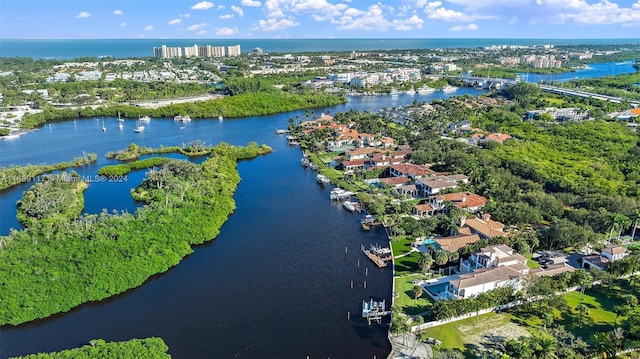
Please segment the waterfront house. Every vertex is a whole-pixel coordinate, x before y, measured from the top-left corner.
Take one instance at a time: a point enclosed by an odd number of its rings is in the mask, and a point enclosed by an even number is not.
[[[393,177],[399,177],[404,176],[409,177],[413,179],[419,178],[436,175],[439,173],[432,170],[427,166],[423,165],[419,165],[407,163],[402,163],[404,164],[392,165],[390,169],[390,175]]]
[[[372,154],[379,152],[380,150],[376,148],[368,147],[359,147],[354,149],[346,151],[345,155],[348,160],[352,160],[363,159],[367,158]]]
[[[625,248],[621,246],[614,244],[607,244],[602,250],[600,255],[586,256],[582,258],[582,267],[587,269],[594,268],[600,270],[606,269],[607,265],[611,262],[625,258],[629,255],[629,251]]]
[[[440,249],[446,251],[450,253],[457,252],[466,246],[477,242],[481,239],[479,235],[475,234],[470,235],[460,234],[456,235],[434,239],[436,249]]]
[[[409,184],[412,180],[408,177],[403,177],[398,177],[382,178],[378,181],[388,186],[397,187],[398,187]]]
[[[433,216],[436,212],[436,208],[435,210],[430,204],[424,203],[426,204],[419,204],[414,206],[412,210],[413,214],[421,218],[429,216]]]
[[[492,267],[479,269],[472,273],[464,274],[460,275],[458,279],[451,280],[447,288],[447,293],[450,297],[462,299],[473,297],[479,294],[484,293],[502,287],[511,287],[515,291],[523,288],[523,279],[528,273],[528,269],[518,270],[509,266],[504,266],[500,267]]]
[[[339,168],[347,172],[351,172],[357,169],[364,168],[365,166],[365,161],[367,160],[361,159],[357,159],[355,160],[345,161],[341,162]]]
[[[504,231],[504,224],[490,219],[490,214],[485,214],[480,218],[469,218],[463,217],[461,218],[458,232],[465,234],[478,234],[481,238],[486,239],[503,236],[506,236],[508,233]]]
[[[429,203],[435,208],[444,211],[446,210],[446,202],[451,202],[455,207],[466,210],[471,213],[475,213],[488,203],[488,198],[466,191],[465,192],[461,192],[438,195],[433,196],[429,198]]]
[[[472,254],[468,259],[460,262],[460,273],[469,273],[481,268],[498,267],[503,267],[508,266],[515,270],[528,272],[528,267],[526,266],[527,260],[510,247],[506,245],[491,245],[480,249],[478,252]]]

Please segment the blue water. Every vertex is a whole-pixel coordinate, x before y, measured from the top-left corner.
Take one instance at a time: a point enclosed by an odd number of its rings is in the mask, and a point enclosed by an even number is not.
[[[448,285],[448,281],[447,283],[443,283],[431,286],[427,286],[426,288],[432,295],[436,296],[445,291]]]
[[[98,57],[103,56],[112,56],[118,58],[153,56],[152,48],[164,45],[171,47],[181,47],[199,45],[226,46],[240,44],[242,52],[249,52],[256,47],[260,47],[266,52],[290,53],[311,52],[365,51],[382,50],[411,49],[464,48],[470,48],[494,45],[563,45],[636,44],[640,43],[639,38],[621,39],[473,39],[461,38],[457,39],[230,39],[205,40],[201,39],[75,39],[71,40],[57,39],[0,39],[0,57],[21,56],[35,58],[69,59],[84,56]]]
[[[579,69],[573,72],[569,72],[551,75],[527,73],[521,74],[522,80],[535,83],[543,82],[547,83],[552,82],[566,82],[576,79],[599,78],[599,77],[612,76],[623,74],[635,73],[637,71],[633,66],[633,62],[628,61],[621,63],[608,62],[602,63],[593,63],[588,65],[589,68],[583,69]]]
[[[359,251],[360,246],[387,242],[384,230],[362,231],[359,226],[361,215],[345,211],[340,204],[329,201],[331,186],[321,187],[316,182],[316,173],[300,166],[301,150],[287,145],[286,137],[275,134],[275,129],[286,127],[290,117],[304,117],[304,110],[289,113],[220,121],[213,119],[193,120],[183,129],[171,119],[152,119],[142,134],[132,132],[135,119],[126,119],[123,131],[118,130],[116,118],[105,118],[106,133],[93,118],[59,122],[12,140],[0,140],[0,166],[62,162],[79,155],[84,151],[98,153],[98,162],[76,171],[88,176],[95,175],[98,168],[116,162],[105,159],[106,152],[122,149],[133,142],[146,147],[178,145],[197,139],[213,144],[223,141],[240,146],[252,141],[272,146],[274,153],[237,164],[242,180],[234,197],[237,207],[214,241],[198,247],[177,266],[166,273],[155,276],[140,287],[105,301],[83,305],[67,313],[16,327],[0,327],[0,358],[81,346],[98,337],[110,341],[153,336],[162,337],[170,347],[170,353],[176,358],[324,358],[385,357],[390,351],[386,325],[368,325],[360,320],[360,303],[370,298],[391,300],[392,271],[390,267],[378,269]],[[90,213],[125,209],[132,213],[138,205],[131,200],[129,190],[142,180],[145,171],[129,173],[126,183],[91,183],[85,194],[85,212]],[[351,97],[348,103],[314,111],[335,113],[352,109],[375,111],[381,108],[451,96],[438,93],[425,96],[401,96]],[[20,226],[15,217],[15,203],[30,184],[24,184],[0,193],[0,234]],[[456,94],[477,94],[482,92],[462,87]]]

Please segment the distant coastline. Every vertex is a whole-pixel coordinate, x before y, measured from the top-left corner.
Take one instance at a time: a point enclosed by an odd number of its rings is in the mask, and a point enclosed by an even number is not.
[[[205,45],[210,44],[225,46],[240,44],[245,53],[258,46],[268,53],[332,52],[355,51],[398,50],[450,48],[469,48],[494,45],[590,45],[639,44],[640,38],[618,39],[584,39],[482,38],[466,39],[458,38],[416,39],[407,38],[403,39],[380,38],[376,39],[367,38],[363,39],[201,39],[0,39],[0,57],[30,57],[36,59],[71,59],[79,57],[98,57],[109,56],[117,58],[142,57],[151,57],[153,48],[164,44],[168,46],[191,46],[196,43]]]

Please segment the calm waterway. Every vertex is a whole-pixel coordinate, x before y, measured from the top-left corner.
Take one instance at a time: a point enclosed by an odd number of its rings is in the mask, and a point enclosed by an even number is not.
[[[153,119],[142,134],[133,134],[134,120],[127,120],[123,131],[118,130],[116,118],[105,118],[106,134],[101,131],[102,124],[92,118],[56,123],[16,139],[0,141],[0,166],[66,162],[84,151],[98,153],[98,163],[76,171],[93,176],[99,168],[112,162],[103,157],[109,151],[121,149],[132,143],[150,147],[177,145],[197,139],[214,144],[223,141],[240,146],[252,141],[271,146],[275,152],[237,165],[242,179],[235,196],[237,208],[214,241],[194,248],[194,253],[167,272],[153,277],[140,287],[108,300],[83,305],[69,312],[16,327],[0,327],[0,357],[59,350],[83,345],[96,338],[115,341],[154,336],[163,337],[175,358],[324,358],[384,358],[390,351],[386,325],[368,325],[359,318],[361,301],[371,298],[390,300],[392,275],[391,268],[377,269],[359,251],[360,246],[387,242],[383,231],[362,232],[359,228],[359,215],[349,213],[327,198],[331,187],[323,188],[315,184],[315,173],[300,166],[301,149],[288,146],[284,137],[275,134],[275,128],[286,128],[289,118],[304,114],[299,112],[221,121],[215,119],[195,120],[185,126],[166,119]],[[145,173],[138,171],[129,175],[126,183],[91,183],[85,194],[86,212],[95,214],[103,209],[134,211],[137,205],[129,197],[129,189],[140,183]],[[351,109],[375,111],[381,108],[465,94],[477,95],[480,91],[462,88],[452,94],[434,93],[429,95],[352,97],[347,104],[314,111],[335,113]],[[0,193],[0,235],[20,226],[15,217],[15,203],[30,184],[25,184]],[[622,65],[626,73],[635,71],[630,65]],[[589,76],[588,72],[574,76]]]
[[[300,167],[301,149],[288,146],[284,137],[276,134],[274,129],[286,127],[289,117],[304,116],[301,112],[219,121],[215,119],[194,120],[183,128],[170,119],[153,119],[142,134],[133,134],[134,120],[126,121],[124,131],[119,131],[116,118],[105,118],[106,134],[95,119],[60,122],[13,140],[0,140],[0,166],[62,162],[87,151],[98,153],[98,162],[77,172],[93,176],[99,167],[112,162],[103,158],[108,151],[121,149],[134,142],[143,146],[177,145],[197,139],[211,143],[226,142],[240,146],[252,141],[272,146],[274,153],[238,164],[242,179],[235,196],[237,208],[214,241],[195,248],[194,253],[166,273],[155,276],[142,286],[109,300],[83,305],[70,312],[25,325],[0,328],[0,358],[81,346],[96,337],[111,341],[154,336],[162,337],[170,347],[170,353],[178,358],[295,358],[361,358],[385,357],[390,350],[386,325],[368,325],[360,319],[361,302],[370,298],[390,300],[392,273],[391,268],[377,269],[359,250],[360,246],[388,242],[383,230],[364,232],[359,227],[360,215],[350,213],[328,199],[330,187],[324,188],[315,183],[315,172]],[[127,183],[91,183],[85,194],[87,213],[97,213],[103,208],[134,211],[136,205],[130,198],[128,190],[141,182],[143,171],[129,174]],[[351,97],[347,104],[315,110],[317,115],[324,111],[371,110],[449,96],[439,92],[428,96],[403,96]],[[15,219],[15,204],[28,184],[0,193],[1,229],[3,234],[19,226]],[[474,89],[459,89],[458,94],[478,94]]]

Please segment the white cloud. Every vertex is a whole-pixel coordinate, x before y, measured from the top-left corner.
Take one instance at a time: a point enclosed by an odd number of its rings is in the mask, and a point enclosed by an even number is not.
[[[196,34],[197,35],[206,35],[208,32],[207,31],[203,29],[203,30],[198,31]]]
[[[125,22],[123,22],[118,25],[120,26],[124,26],[122,27],[127,26],[127,23]]]
[[[441,7],[442,3],[440,2],[433,2],[428,4],[424,7],[424,11],[427,15],[427,19],[446,21],[446,22],[463,21],[474,21],[474,17],[458,11],[447,9]]]
[[[383,9],[379,4],[374,4],[369,7],[366,12],[364,12],[357,17],[353,16],[343,16],[334,22],[338,24],[338,29],[343,30],[373,30],[386,31],[391,24],[384,16]]]
[[[238,33],[238,29],[237,28],[233,28],[223,27],[222,28],[218,28],[216,32],[217,35],[226,36],[230,36],[235,34]]]
[[[392,21],[395,30],[402,31],[407,31],[415,29],[421,29],[424,23],[424,22],[421,18],[414,14],[410,18],[406,19],[396,19]]]
[[[342,15],[342,12],[350,7],[343,3],[334,4],[330,3],[326,0],[266,0],[264,3],[264,9],[266,10],[267,18],[276,18],[285,17],[291,14],[295,15],[302,14],[310,15],[317,21],[333,20]]]
[[[274,31],[286,29],[286,28],[300,25],[291,18],[281,19],[280,20],[271,18],[266,20],[262,19],[258,22],[257,29],[264,31]]]
[[[217,6],[217,10],[225,9],[225,6],[221,4]]]
[[[89,18],[91,15],[91,13],[83,11],[81,12],[77,15],[74,17],[79,18]]]
[[[244,16],[244,12],[242,8],[235,6],[231,5],[231,7],[232,11],[236,12],[240,17]]]
[[[150,31],[154,29],[154,26],[150,25],[147,26],[143,29],[146,31]]]
[[[478,30],[478,26],[475,24],[470,24],[466,25],[460,25],[450,28],[450,31],[474,31]]]
[[[364,12],[360,10],[353,8],[348,8],[348,9],[344,11],[343,16],[359,16],[363,14],[364,14]]]
[[[181,23],[182,21],[182,19],[176,18],[177,19],[173,19],[168,22],[169,25],[177,25]]]
[[[464,12],[471,13],[476,19],[491,18],[505,18],[512,23],[547,24],[562,24],[568,22],[572,22],[582,25],[609,25],[618,24],[622,25],[639,24],[637,20],[640,16],[640,2],[623,1],[597,0],[596,2],[584,0],[487,0],[480,1],[474,0],[446,0],[451,4],[462,7]],[[625,3],[630,5],[624,8]]]
[[[220,19],[229,19],[234,17],[234,14],[227,14],[219,16]]]
[[[120,10],[116,10],[112,13],[115,15],[121,15],[124,13]]]
[[[248,0],[241,0],[241,5],[251,7],[259,7],[262,5],[260,1]]]
[[[200,24],[195,24],[188,27],[187,30],[192,31],[196,31],[201,30],[208,25],[205,23],[198,23]]]
[[[191,17],[192,16],[188,13],[183,14],[179,15],[179,17],[186,18],[187,18],[187,19]]]
[[[205,10],[209,9],[214,6],[214,3],[207,1],[203,1],[191,6],[192,11],[193,10]]]

